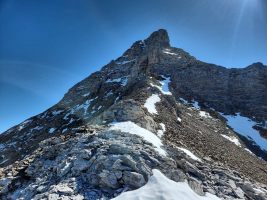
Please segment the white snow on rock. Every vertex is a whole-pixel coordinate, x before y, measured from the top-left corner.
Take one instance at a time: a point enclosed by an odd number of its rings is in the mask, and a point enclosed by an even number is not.
[[[77,106],[77,110],[84,109],[84,114],[86,114],[86,112],[90,105],[92,101],[93,100],[87,100],[82,104]]]
[[[5,159],[5,156],[3,154],[1,157],[3,160],[0,164],[4,164],[5,162],[9,160],[10,159]]]
[[[106,95],[105,93],[105,97],[109,97],[109,96],[113,95],[112,89],[111,91],[109,91]]]
[[[119,95],[118,98],[117,96],[114,102],[115,103],[120,99]]]
[[[23,129],[23,127],[24,129],[26,125],[32,121],[33,120],[27,120],[23,122],[19,125],[18,130],[19,131]]]
[[[157,135],[161,138],[166,130],[165,124],[161,123],[160,124],[161,128],[162,129],[157,131]]]
[[[194,192],[186,182],[176,182],[169,179],[157,169],[153,169],[153,174],[149,179],[146,185],[136,190],[131,191],[122,193],[122,194],[114,198],[113,200],[220,200],[218,197],[209,193],[206,193],[205,196],[200,196]]]
[[[194,100],[193,101],[192,105],[193,107],[193,108],[199,111],[199,116],[203,118],[212,118],[209,113],[205,111],[201,111],[201,107],[200,107],[198,102]],[[185,104],[189,104],[190,103],[186,100],[182,98],[178,98]]]
[[[68,120],[68,118],[71,113],[67,113],[63,118],[64,120]]]
[[[54,115],[54,116],[59,114],[63,112],[63,110],[56,110],[58,111],[54,111],[53,110],[52,115]]]
[[[31,131],[29,132],[38,131],[44,128],[41,126],[37,126],[35,127],[29,130]]]
[[[171,81],[170,82],[170,77],[166,77],[162,75],[161,77],[165,80],[159,81],[159,82],[161,86],[155,85],[152,83],[149,84],[153,87],[154,87],[158,88],[163,94],[168,95],[172,95],[172,94],[169,89],[169,85]]]
[[[256,193],[257,194],[267,194],[267,190],[263,188],[258,189],[260,188],[253,188],[253,189]]]
[[[144,105],[144,107],[146,107],[148,111],[152,114],[158,114],[158,112],[157,112],[155,104],[159,102],[160,102],[161,99],[160,99],[159,95],[155,94],[154,94],[150,96],[146,101]]]
[[[165,49],[162,51],[164,54],[173,55],[177,56],[179,54],[171,52],[171,50],[169,49]]]
[[[249,150],[250,149],[245,148],[246,151],[253,155],[256,155],[254,153]]]
[[[193,101],[193,107],[197,109],[198,111],[200,108],[199,103],[197,101]]]
[[[54,188],[53,189],[60,192],[60,193],[67,194],[73,194],[74,193],[73,189],[68,186],[65,184],[61,184],[54,186]]]
[[[65,127],[62,131],[62,133],[64,133],[69,129],[66,128]]]
[[[200,117],[207,118],[211,118],[210,114],[204,111],[199,111],[199,113]]]
[[[73,118],[71,118],[67,125],[68,125],[75,121]]]
[[[73,107],[70,111],[70,113],[66,114],[64,117],[65,121],[67,119],[70,114],[74,114],[75,112],[82,109],[83,111],[84,109],[84,115],[86,114],[88,109],[93,101],[99,97],[95,97],[97,98],[87,100],[82,104],[80,106],[80,104]]]
[[[56,129],[54,128],[50,128],[49,131],[50,134],[54,132]]]
[[[17,144],[16,140],[15,142],[9,143],[5,146],[9,147],[14,147],[15,148]]]
[[[177,119],[180,123],[182,120],[180,117],[177,117]]]
[[[46,112],[44,113],[39,117],[42,119],[46,118],[48,113]]]
[[[236,116],[230,115],[224,115],[222,114],[227,120],[228,125],[234,129],[234,131],[242,135],[247,137],[252,140],[260,147],[265,150],[267,150],[267,140],[260,136],[260,134],[257,130],[253,129],[253,126],[257,124],[257,123],[253,121],[246,117],[241,116],[238,112]]]
[[[128,60],[119,62],[115,62],[117,63],[115,64],[122,65],[133,62],[137,59],[132,59],[134,60]]]
[[[201,112],[201,107],[200,107],[198,102],[194,100],[193,99],[193,103],[192,104],[194,109],[198,110],[199,112],[200,117],[205,118],[212,118],[208,112],[202,111]],[[188,101],[184,100],[186,99],[180,98],[181,101],[185,104],[189,104]]]
[[[184,148],[178,147],[177,148],[185,153],[194,160],[202,162],[201,161],[201,159],[199,158],[190,151]]]
[[[126,121],[128,122],[116,122],[111,124],[110,130],[120,130],[120,131],[132,134],[138,135],[144,138],[144,140],[145,140],[151,143],[155,146],[155,150],[162,155],[165,156],[167,155],[165,151],[160,147],[163,146],[163,145],[159,137],[158,137],[153,133],[141,127],[130,121]]]
[[[128,82],[128,78],[126,77],[121,77],[123,78],[109,79],[105,82],[108,83],[120,83],[120,85],[125,86],[126,86]]]
[[[190,103],[186,100],[182,98],[179,98],[179,100],[183,102],[184,104],[188,104]]]
[[[232,142],[238,146],[242,146],[241,145],[239,141],[236,137],[232,136],[231,137],[226,135],[221,134],[221,136]]]
[[[90,95],[90,93],[87,93],[82,95],[84,97],[86,97]]]

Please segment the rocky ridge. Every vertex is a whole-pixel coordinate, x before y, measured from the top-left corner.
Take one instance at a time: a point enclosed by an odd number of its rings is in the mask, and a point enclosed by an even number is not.
[[[266,152],[259,148],[249,148],[247,144],[249,140],[238,135],[227,125],[226,121],[217,111],[229,114],[238,112],[259,122],[265,122],[267,113],[266,81],[267,68],[261,64],[255,64],[243,69],[229,69],[201,62],[182,50],[170,46],[167,32],[163,29],[155,32],[146,40],[136,42],[121,56],[70,89],[60,102],[46,111],[14,127],[0,135],[1,158],[0,163],[0,187],[2,199],[86,199],[114,198],[122,192],[139,188],[144,185],[152,174],[152,169],[159,169],[169,178],[176,181],[186,181],[197,194],[204,195],[206,191],[223,199],[266,199],[267,163],[257,156],[267,159]],[[113,123],[122,123],[131,122],[157,136],[161,139],[166,155],[162,155],[154,148],[155,144],[135,135],[131,135],[126,131],[112,130]],[[151,112],[151,108],[146,106],[147,102],[152,96],[157,97],[154,103],[156,113]],[[190,150],[201,159],[195,160],[183,152],[180,148]],[[193,101],[199,101],[200,108],[192,105]],[[234,143],[228,138],[235,138],[239,143]],[[167,82],[168,92],[162,85]],[[259,126],[264,130],[264,126]]]

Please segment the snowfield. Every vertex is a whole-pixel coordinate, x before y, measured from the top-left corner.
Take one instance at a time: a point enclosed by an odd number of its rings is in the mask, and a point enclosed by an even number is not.
[[[158,137],[153,133],[141,127],[130,121],[126,121],[128,122],[116,122],[112,124],[111,125],[110,130],[120,130],[120,131],[132,134],[138,135],[144,138],[144,140],[145,140],[151,143],[155,146],[155,150],[159,152],[158,153],[164,156],[166,156],[167,155],[165,151],[160,147],[163,146],[163,145],[159,137]]]
[[[160,102],[161,99],[160,99],[159,95],[155,94],[154,94],[150,96],[146,101],[144,105],[144,107],[146,107],[148,111],[152,114],[158,114],[158,112],[157,112],[155,104],[159,102]]]
[[[219,198],[207,192],[205,196],[200,196],[193,191],[186,182],[176,182],[169,179],[157,169],[153,169],[153,174],[149,179],[146,185],[136,190],[123,193],[117,197],[112,200],[220,200]]]
[[[234,131],[255,141],[256,144],[260,147],[265,150],[267,150],[267,140],[260,136],[259,132],[257,130],[253,129],[253,126],[257,124],[257,123],[253,121],[246,117],[241,116],[238,112],[236,116],[230,115],[224,115],[222,114],[227,120],[228,125],[234,129]]]

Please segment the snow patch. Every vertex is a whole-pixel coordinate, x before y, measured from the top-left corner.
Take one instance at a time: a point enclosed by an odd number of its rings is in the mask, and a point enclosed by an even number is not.
[[[37,126],[35,127],[29,130],[31,131],[29,132],[38,131],[44,128],[41,126]]]
[[[128,78],[126,77],[121,77],[123,78],[109,79],[104,83],[120,83],[121,86],[126,86],[128,82]]]
[[[53,110],[52,115],[54,115],[54,116],[59,114],[63,112],[63,110],[56,110],[58,111],[54,111]]]
[[[68,118],[71,113],[67,113],[63,118],[64,120],[68,120]]]
[[[3,154],[1,157],[3,161],[0,163],[0,164],[4,164],[5,162],[9,160],[10,159],[5,159],[5,156]]]
[[[112,89],[111,91],[109,91],[106,95],[105,93],[105,97],[109,97],[109,96],[113,95]]]
[[[193,107],[197,109],[198,111],[200,108],[199,103],[197,101],[193,101]]]
[[[25,128],[26,125],[32,121],[33,120],[27,120],[23,122],[19,125],[18,130],[19,131],[20,131],[24,128]]]
[[[162,51],[164,54],[173,55],[177,56],[179,54],[171,52],[171,50],[169,49],[165,49]]]
[[[180,123],[182,120],[179,116],[177,119]]]
[[[256,155],[254,153],[249,150],[250,149],[245,148],[246,151],[253,155]]]
[[[71,109],[70,113],[69,113],[63,117],[65,118],[63,119],[67,119],[68,115],[73,114],[77,111],[83,109],[84,111],[84,115],[86,114],[89,107],[94,100],[98,98],[97,96],[96,98],[87,100],[82,104],[81,105],[77,105]]]
[[[114,198],[113,200],[179,200],[220,200],[218,197],[209,193],[206,193],[205,196],[200,196],[194,192],[186,182],[176,182],[169,179],[157,169],[152,169],[153,174],[149,179],[146,185],[136,190],[131,191],[122,193],[122,194]]]
[[[254,191],[258,194],[267,194],[267,190],[263,188],[253,188]]]
[[[168,95],[172,95],[172,94],[169,89],[169,85],[171,81],[170,82],[170,77],[166,77],[162,75],[161,77],[165,80],[159,81],[159,82],[161,86],[155,85],[152,83],[149,84],[153,87],[154,87],[158,88],[163,94]]]
[[[137,59],[132,59],[134,60],[128,60],[119,62],[115,62],[117,63],[115,64],[122,65],[133,62]]]
[[[199,111],[199,113],[200,117],[207,118],[211,118],[210,114],[204,111]]]
[[[110,125],[112,125],[109,130],[118,130],[132,134],[138,135],[142,137],[147,141],[151,143],[155,146],[155,150],[162,155],[165,156],[167,155],[165,151],[160,147],[163,146],[163,145],[159,137],[158,137],[153,133],[141,127],[130,121],[126,121],[128,122],[116,122]]]
[[[114,102],[115,103],[120,99],[119,95],[118,98],[117,96]]]
[[[7,147],[14,147],[15,148],[17,144],[16,140],[15,142],[14,142],[7,144]]]
[[[67,125],[68,125],[75,121],[73,118],[71,118]]]
[[[54,128],[50,128],[49,131],[50,135],[51,134],[57,129]]]
[[[165,124],[161,123],[159,125],[161,126],[161,130],[159,130],[157,131],[157,135],[161,138],[166,130],[166,128]]]
[[[188,104],[190,103],[186,100],[182,98],[179,98],[179,100],[183,102],[184,104]]]
[[[84,97],[86,97],[90,95],[90,93],[87,93],[82,95]]]
[[[42,119],[46,118],[48,113],[46,112],[44,113],[39,117]]]
[[[221,136],[232,142],[238,146],[242,146],[241,145],[239,141],[236,137],[232,136],[231,137],[226,135],[221,134]]]
[[[201,161],[201,159],[199,158],[190,151],[184,148],[178,147],[177,148],[185,153],[194,160],[199,161]]]
[[[252,140],[260,147],[264,150],[267,150],[267,140],[260,136],[260,134],[257,130],[253,129],[253,126],[257,124],[257,123],[246,117],[241,116],[238,112],[236,115],[237,116],[229,115],[225,115],[221,113],[227,120],[228,125],[233,128],[234,131],[242,135],[247,137]]]
[[[148,111],[152,114],[158,114],[158,112],[157,112],[155,104],[159,102],[160,102],[161,99],[160,99],[159,95],[155,94],[154,94],[150,96],[146,101],[144,105],[144,107],[146,107]]]

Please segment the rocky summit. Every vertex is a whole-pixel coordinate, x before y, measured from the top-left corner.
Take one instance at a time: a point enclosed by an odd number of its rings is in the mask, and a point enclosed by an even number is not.
[[[162,29],[153,33],[146,39],[135,42],[122,56],[112,61],[102,68],[77,84],[68,91],[60,102],[47,110],[13,127],[0,135],[0,199],[43,200],[58,200],[135,199],[160,199],[171,200],[186,199],[193,200],[244,199],[267,200],[267,67],[260,63],[253,64],[245,68],[231,69],[200,61],[182,49],[171,47],[167,31]]]

